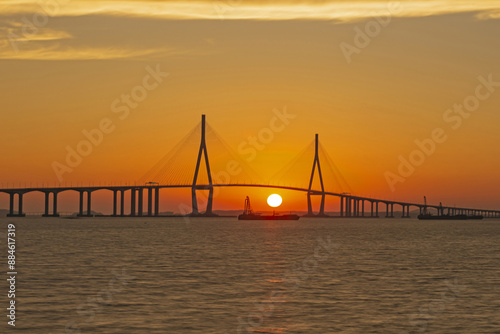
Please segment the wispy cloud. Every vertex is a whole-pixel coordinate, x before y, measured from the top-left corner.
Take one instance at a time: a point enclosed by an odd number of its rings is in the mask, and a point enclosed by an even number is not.
[[[61,0],[56,8],[44,9],[41,2],[34,0],[4,0],[5,7],[1,8],[0,12],[7,14],[33,12],[47,10],[54,16],[76,16],[97,14],[104,15],[139,16],[144,17],[174,19],[218,19],[222,18],[230,20],[291,20],[295,19],[348,21],[366,18],[387,10],[389,1],[331,1],[318,4],[313,1],[281,4],[263,4],[249,3],[243,0],[230,2],[221,0],[205,1],[179,1],[175,2],[167,1],[126,1],[122,0],[112,1],[103,1]],[[487,1],[470,1],[430,0],[428,1],[400,1],[401,9],[396,16],[405,17],[414,17],[477,11],[500,11],[500,1],[495,0]],[[489,18],[496,16],[479,16]]]
[[[70,39],[74,37],[71,34],[65,31],[51,29],[49,28],[38,28],[36,33],[29,33],[31,34],[23,33],[17,33],[20,26],[22,26],[20,22],[11,22],[8,27],[0,27],[0,36],[7,36],[9,40],[14,43],[21,43],[29,41],[53,41],[55,40]]]
[[[188,51],[169,49],[146,49],[136,50],[111,47],[107,48],[101,47],[85,47],[87,46],[75,47],[62,46],[58,43],[50,45],[39,45],[31,44],[30,49],[24,49],[20,52],[16,53],[9,49],[3,47],[0,51],[0,59],[21,60],[98,60],[121,59],[129,59],[133,60],[150,59],[155,56],[178,55],[189,53]]]

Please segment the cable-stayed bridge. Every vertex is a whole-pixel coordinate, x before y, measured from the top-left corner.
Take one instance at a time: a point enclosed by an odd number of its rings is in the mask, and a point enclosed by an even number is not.
[[[202,121],[170,152],[135,184],[131,185],[34,187],[2,188],[0,192],[9,194],[9,217],[24,217],[23,196],[28,193],[37,192],[45,195],[45,204],[44,217],[58,217],[58,194],[72,190],[79,193],[79,217],[92,216],[92,193],[101,190],[111,191],[113,195],[113,216],[121,217],[128,216],[159,216],[160,189],[191,189],[191,206],[185,215],[204,217],[216,216],[213,211],[214,188],[262,188],[287,190],[305,193],[306,197],[309,217],[328,217],[325,212],[325,204],[328,198],[337,198],[340,202],[340,217],[381,217],[393,218],[395,206],[401,208],[402,218],[410,218],[410,211],[412,207],[424,212],[434,208],[437,215],[481,215],[487,218],[500,218],[500,211],[461,207],[455,207],[370,198],[351,194],[347,183],[320,143],[317,134],[312,145],[275,176],[281,180],[295,170],[298,162],[306,163],[311,170],[308,184],[298,186],[274,184],[272,180],[257,182],[252,182],[256,174],[246,163],[239,158],[221,138],[206,122],[205,115],[202,115]],[[207,144],[207,136],[212,136],[219,145],[229,152],[229,156],[223,157],[217,153],[215,160],[220,165],[214,169],[211,151]],[[208,191],[206,208],[199,209],[198,204],[197,191]],[[316,214],[312,204],[312,196],[318,196],[322,199]],[[311,148],[314,155],[313,160],[304,162],[303,155]],[[130,210],[125,211],[125,193],[130,195]],[[187,147],[196,144],[197,154],[193,154]],[[337,191],[331,191],[326,185],[336,184]],[[325,173],[331,175],[328,181]]]

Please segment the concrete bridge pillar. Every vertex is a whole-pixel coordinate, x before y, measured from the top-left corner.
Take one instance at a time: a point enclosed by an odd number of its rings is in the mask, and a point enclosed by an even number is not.
[[[84,195],[84,191],[80,191],[79,194],[79,216],[83,216],[83,207]]]
[[[406,214],[404,211],[404,217],[402,218],[410,218],[410,206],[408,205],[405,206],[406,210]]]
[[[154,215],[157,216],[159,215],[159,199],[160,189],[161,188],[157,187],[155,189],[155,200]]]
[[[117,216],[117,210],[118,192],[117,190],[113,190],[113,216]]]
[[[18,195],[18,216],[22,216],[22,217],[24,216],[23,211],[23,195],[24,194],[20,193]]]
[[[321,194],[321,200],[319,212],[317,215],[315,215],[312,206],[312,202],[311,197],[314,195],[319,195],[319,194],[310,191],[307,195],[307,200],[308,212],[306,216],[311,217],[325,217],[325,205],[326,197],[325,193]]]
[[[124,206],[125,200],[124,202],[125,194],[125,190],[120,190],[120,216],[124,217],[123,216],[125,215]]]
[[[90,217],[92,216],[91,203],[91,191],[89,190],[81,190],[80,192],[79,205],[79,212],[78,216]],[[85,191],[87,194],[87,208],[84,214],[84,199]]]
[[[196,189],[194,186],[192,189],[192,215],[198,215],[199,213],[197,200],[196,195]]]
[[[386,218],[394,218],[394,204],[392,203],[386,203],[386,209],[387,215],[386,213]],[[390,211],[389,213],[389,209],[390,207]]]
[[[21,193],[11,193],[10,196],[9,214],[6,216],[11,217],[23,217],[25,216],[23,212],[23,194]],[[17,194],[18,196],[18,214],[14,213],[14,207],[15,195]]]
[[[14,215],[14,195],[15,195],[14,193],[10,193],[10,202],[9,211],[9,215],[12,216]]]
[[[135,216],[136,214],[136,189],[132,188],[131,191],[131,211],[130,216]]]
[[[155,216],[158,216],[160,213],[160,187],[156,187],[155,192]]]
[[[147,194],[148,200],[148,211],[147,215],[150,216],[154,215],[153,214],[153,200],[152,196],[153,194],[153,190],[150,186],[148,189],[148,196]]]
[[[53,192],[53,211],[52,215],[55,217],[59,216],[58,211],[58,194],[57,192]]]
[[[344,217],[344,197],[342,196],[340,196],[340,216],[343,217]]]
[[[87,191],[87,214],[88,216],[92,216],[91,203],[91,191],[89,191],[91,190]]]
[[[22,193],[10,193],[10,197],[9,212],[8,217],[24,217],[25,215],[23,212],[23,195]],[[18,196],[18,212],[16,215],[14,212],[14,207],[15,195],[17,194]]]
[[[325,216],[325,207],[326,195],[324,194],[322,194],[321,202],[320,207],[319,216]]]
[[[140,188],[136,191],[138,191],[138,216],[142,216],[143,214],[143,199],[144,189],[142,188]]]
[[[307,197],[308,212],[307,214],[308,216],[312,216],[313,214],[312,205],[311,194],[309,193],[308,192]]]
[[[45,208],[44,215],[42,216],[47,217],[49,216],[49,200],[50,192],[46,192],[44,193],[45,197]]]

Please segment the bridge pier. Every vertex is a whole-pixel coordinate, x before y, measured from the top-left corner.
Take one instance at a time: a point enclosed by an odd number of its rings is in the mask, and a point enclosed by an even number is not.
[[[25,217],[25,215],[23,212],[23,194],[21,193],[10,193],[10,197],[9,214],[8,213],[7,217]],[[19,195],[18,196],[18,214],[14,213],[14,206],[15,194]]]
[[[148,212],[147,214],[150,218],[153,214],[153,200],[152,196],[153,194],[153,190],[150,186],[148,189]]]
[[[208,201],[207,204],[207,208],[205,214],[205,215],[209,216],[213,216],[213,195],[214,191],[212,186],[209,191]]]
[[[307,199],[308,211],[307,216],[311,216],[315,215],[313,213],[312,206],[311,195],[309,192],[307,195]]]
[[[120,216],[125,216],[124,205],[125,190],[120,190]]]
[[[79,212],[78,216],[83,217],[90,217],[92,216],[91,207],[91,191],[89,190],[82,190],[81,192],[80,190],[79,207]],[[87,208],[85,214],[84,211],[84,199],[85,191],[87,194]]]
[[[353,198],[351,197],[349,197],[348,202],[348,217],[352,217],[353,215],[352,209],[353,205]]]
[[[307,217],[328,217],[325,213],[325,207],[326,195],[323,193],[319,193],[309,192],[307,195],[308,213],[304,216]],[[316,216],[316,213],[315,215],[312,207],[312,201],[310,197],[314,195],[321,195],[321,200],[319,212]]]
[[[350,215],[349,209],[350,197],[345,197],[345,217],[349,217]]]
[[[386,203],[386,218],[394,218],[394,203]],[[389,210],[389,206],[390,208],[390,213]]]
[[[118,192],[117,190],[113,190],[113,212],[112,216],[116,217],[117,215],[117,199],[118,201],[117,197]]]
[[[81,191],[79,193],[79,212],[78,216],[83,216],[83,205],[84,197],[84,193],[85,192]]]
[[[42,217],[59,217],[59,215],[57,211],[57,199],[58,193],[55,191],[53,192],[45,192],[45,211]],[[53,207],[52,214],[50,214],[49,210],[50,194],[52,193],[53,195]]]
[[[131,203],[130,216],[135,216],[136,214],[136,189],[132,188],[131,189]]]
[[[340,196],[340,217],[344,217],[344,197],[342,196]]]
[[[410,206],[408,205],[404,205],[402,206],[403,208],[403,214],[402,218],[410,218]]]
[[[192,214],[190,215],[199,215],[198,205],[196,195],[196,189],[194,186],[192,189]]]
[[[59,193],[55,192],[53,194],[53,216],[59,217],[58,210],[58,194]]]
[[[23,194],[19,193],[18,196],[18,216],[24,217],[25,216],[23,212]]]
[[[161,188],[157,187],[155,189],[155,202],[154,215],[157,216],[159,215],[159,199],[160,189]]]
[[[87,191],[87,216],[92,216],[91,203],[91,191]]]
[[[137,188],[138,194],[138,216],[143,216],[143,200],[144,190],[143,188],[139,188],[138,190]]]
[[[45,212],[43,216],[48,216],[49,214],[49,197],[50,193],[46,192],[45,195]]]
[[[14,215],[14,196],[15,194],[13,193],[8,194],[10,195],[9,211],[9,215],[12,216]]]

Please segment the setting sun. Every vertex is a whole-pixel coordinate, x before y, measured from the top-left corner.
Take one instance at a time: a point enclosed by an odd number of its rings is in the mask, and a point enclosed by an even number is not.
[[[268,205],[275,208],[280,206],[282,203],[282,197],[279,195],[277,194],[273,194],[269,196],[267,200]]]

